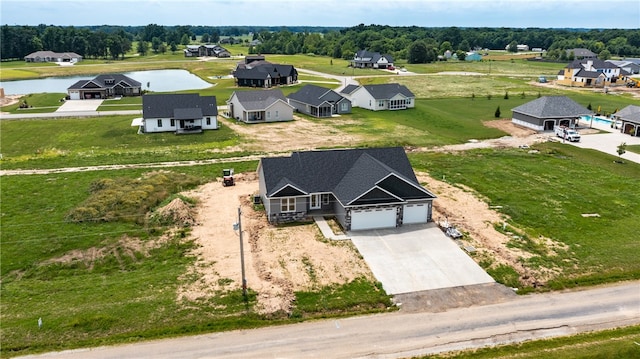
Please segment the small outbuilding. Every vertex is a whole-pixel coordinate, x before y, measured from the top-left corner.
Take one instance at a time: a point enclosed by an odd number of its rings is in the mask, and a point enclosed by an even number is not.
[[[590,115],[594,113],[566,96],[544,96],[512,109],[512,123],[539,131],[552,131],[555,126],[563,126],[574,127],[581,116]]]
[[[640,106],[633,105],[629,105],[617,112],[611,116],[616,120],[621,121],[621,132],[628,134],[632,136],[640,136]]]

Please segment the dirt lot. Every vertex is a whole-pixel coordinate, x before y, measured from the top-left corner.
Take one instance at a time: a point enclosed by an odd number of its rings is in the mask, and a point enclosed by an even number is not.
[[[239,233],[233,230],[233,223],[238,222],[238,207],[241,208],[247,286],[258,293],[258,312],[265,313],[290,312],[294,291],[307,290],[331,284],[343,284],[359,277],[373,278],[369,269],[349,241],[331,242],[325,240],[315,224],[308,224],[277,228],[268,224],[263,212],[254,211],[249,197],[259,190],[256,173],[236,175],[236,186],[224,188],[220,182],[212,182],[186,194],[200,201],[196,217],[197,223],[192,232],[192,236],[199,244],[194,254],[199,260],[192,270],[200,279],[191,285],[181,288],[178,298],[193,300],[213,294],[228,287],[237,288],[241,286],[241,267]],[[231,284],[225,279],[233,279]]]
[[[342,145],[357,146],[363,139],[355,135],[345,133],[328,124],[334,119],[328,119],[324,120],[325,123],[313,121],[300,117],[294,115],[294,121],[267,123],[259,125],[264,127],[262,131],[256,131],[256,125],[250,125],[228,119],[224,119],[224,125],[228,126],[245,138],[250,138],[254,142],[242,144],[244,149],[254,151],[271,152],[275,151],[279,152],[286,151],[303,151],[326,147],[334,147],[337,145]]]

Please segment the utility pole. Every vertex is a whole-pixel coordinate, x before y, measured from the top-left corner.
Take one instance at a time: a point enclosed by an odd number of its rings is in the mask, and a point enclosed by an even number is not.
[[[246,299],[247,295],[247,285],[245,273],[244,255],[243,246],[242,226],[241,223],[241,207],[238,207],[238,222],[234,225],[234,229],[238,228],[237,229],[239,233],[240,247],[241,265],[242,287],[243,295]]]

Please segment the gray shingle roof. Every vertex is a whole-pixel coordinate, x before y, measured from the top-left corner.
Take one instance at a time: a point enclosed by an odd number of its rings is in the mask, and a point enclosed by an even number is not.
[[[423,193],[422,198],[434,198],[435,196],[422,188],[417,180],[403,148],[399,147],[379,148],[295,152],[289,157],[269,157],[260,159],[266,188],[267,196],[272,196],[283,187],[283,179],[295,183],[296,187],[308,193],[332,192],[340,202],[346,205],[369,191],[390,175],[396,176],[405,180],[405,185],[417,188]],[[407,189],[404,193],[410,193]]]
[[[585,115],[589,115],[593,113],[585,107],[577,103],[571,99],[565,96],[544,96],[532,101],[531,101],[512,109],[512,111],[524,114],[538,118],[557,118],[564,117],[573,118]]]
[[[614,114],[615,117],[631,122],[640,124],[640,106],[633,105],[629,105]]]
[[[143,118],[175,118],[176,112],[181,116],[193,116],[198,115],[197,111],[201,111],[201,117],[188,117],[189,119],[196,118],[201,118],[204,116],[218,116],[217,105],[215,96],[200,96],[197,94],[153,94],[153,95],[143,95]]]
[[[348,85],[340,91],[340,93],[349,94],[353,93],[353,92],[361,86],[358,85],[350,84]]]
[[[309,104],[314,106],[318,106],[325,102],[335,103],[344,98],[334,91],[330,89],[310,84],[307,84],[299,90],[297,92],[289,94],[287,97],[291,99],[302,103]]]
[[[279,100],[287,103],[286,97],[285,97],[280,89],[270,89],[266,90],[237,91],[234,93],[238,99],[246,110],[253,111],[264,110]]]
[[[389,84],[366,85],[362,86],[364,88],[372,95],[374,99],[379,100],[385,100],[390,99],[400,93],[406,97],[412,98],[416,97],[406,86],[395,83],[391,83]]]
[[[80,80],[67,89],[83,89],[87,84],[92,83],[96,84],[100,88],[112,88],[118,85],[125,87],[136,88],[141,88],[141,83],[124,75],[120,74],[102,74],[92,79],[86,80]]]

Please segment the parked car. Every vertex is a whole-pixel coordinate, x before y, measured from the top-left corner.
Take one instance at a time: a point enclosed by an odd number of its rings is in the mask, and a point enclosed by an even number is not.
[[[572,142],[579,142],[581,137],[579,133],[575,130],[565,126],[555,126],[554,131],[557,137],[559,137]]]

